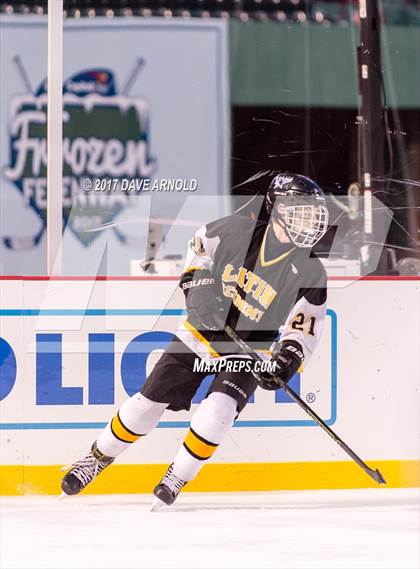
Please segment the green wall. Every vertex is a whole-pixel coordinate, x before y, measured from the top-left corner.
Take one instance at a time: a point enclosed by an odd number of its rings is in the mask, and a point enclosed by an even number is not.
[[[233,105],[284,106],[356,107],[358,103],[356,72],[356,47],[359,42],[359,27],[332,25],[328,27],[315,24],[293,24],[248,22],[244,23],[232,21],[230,25],[230,77],[231,99]],[[387,26],[382,29],[382,56],[388,104],[402,108],[420,108],[420,26]]]

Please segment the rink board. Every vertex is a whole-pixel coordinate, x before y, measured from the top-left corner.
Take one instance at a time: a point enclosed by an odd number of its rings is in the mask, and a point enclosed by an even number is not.
[[[184,317],[182,297],[174,279],[2,279],[0,283],[0,410],[1,494],[56,493],[61,474],[57,465],[71,463],[83,454],[126,397],[138,390],[157,358]],[[320,347],[302,375],[294,377],[292,386],[341,437],[372,466],[380,468],[391,487],[419,486],[419,461],[419,279],[371,279],[355,282],[338,279],[330,282],[328,315]],[[280,391],[276,393],[258,390],[212,461],[188,488],[193,491],[256,490],[370,487],[371,481],[320,428]],[[191,413],[166,412],[158,428],[131,448],[92,487],[93,493],[150,491],[184,439]],[[211,377],[206,379],[194,398],[192,411],[204,396]]]

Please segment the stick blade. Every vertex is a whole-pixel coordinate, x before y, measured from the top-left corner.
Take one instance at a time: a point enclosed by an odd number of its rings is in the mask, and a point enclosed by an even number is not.
[[[379,470],[378,469],[374,469],[368,468],[369,469],[365,470],[369,476],[375,480],[378,484],[386,484],[386,482],[383,476]]]
[[[381,473],[377,468],[375,471],[376,476],[375,477],[376,482],[379,484],[386,484],[386,481]]]

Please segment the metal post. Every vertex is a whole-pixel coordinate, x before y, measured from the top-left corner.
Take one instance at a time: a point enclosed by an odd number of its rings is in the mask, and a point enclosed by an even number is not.
[[[362,121],[361,125],[362,133],[362,169],[360,182],[364,192],[364,232],[371,235],[374,231],[372,217],[372,191],[376,184],[371,179],[384,175],[384,131],[383,108],[382,73],[380,43],[380,26],[381,28],[378,0],[359,0],[359,6],[361,42],[358,55],[360,93],[362,98]]]
[[[48,106],[47,129],[47,265],[48,275],[60,274],[62,262],[61,255],[62,231],[62,94],[63,72],[63,0],[48,0]]]

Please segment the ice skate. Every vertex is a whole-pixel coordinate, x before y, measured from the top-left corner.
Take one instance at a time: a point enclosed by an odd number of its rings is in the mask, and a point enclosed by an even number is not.
[[[185,486],[186,482],[177,477],[173,472],[173,464],[171,464],[159,484],[154,488],[153,492],[156,498],[152,506],[152,511],[157,511],[164,508],[164,506],[170,506],[176,499],[182,488]]]
[[[62,481],[61,486],[64,495],[74,495],[79,493],[90,483],[107,467],[114,462],[115,458],[104,456],[99,450],[95,442],[92,446],[91,451],[87,456],[71,465],[69,471],[64,477]],[[70,467],[64,467],[63,470],[66,470]]]

